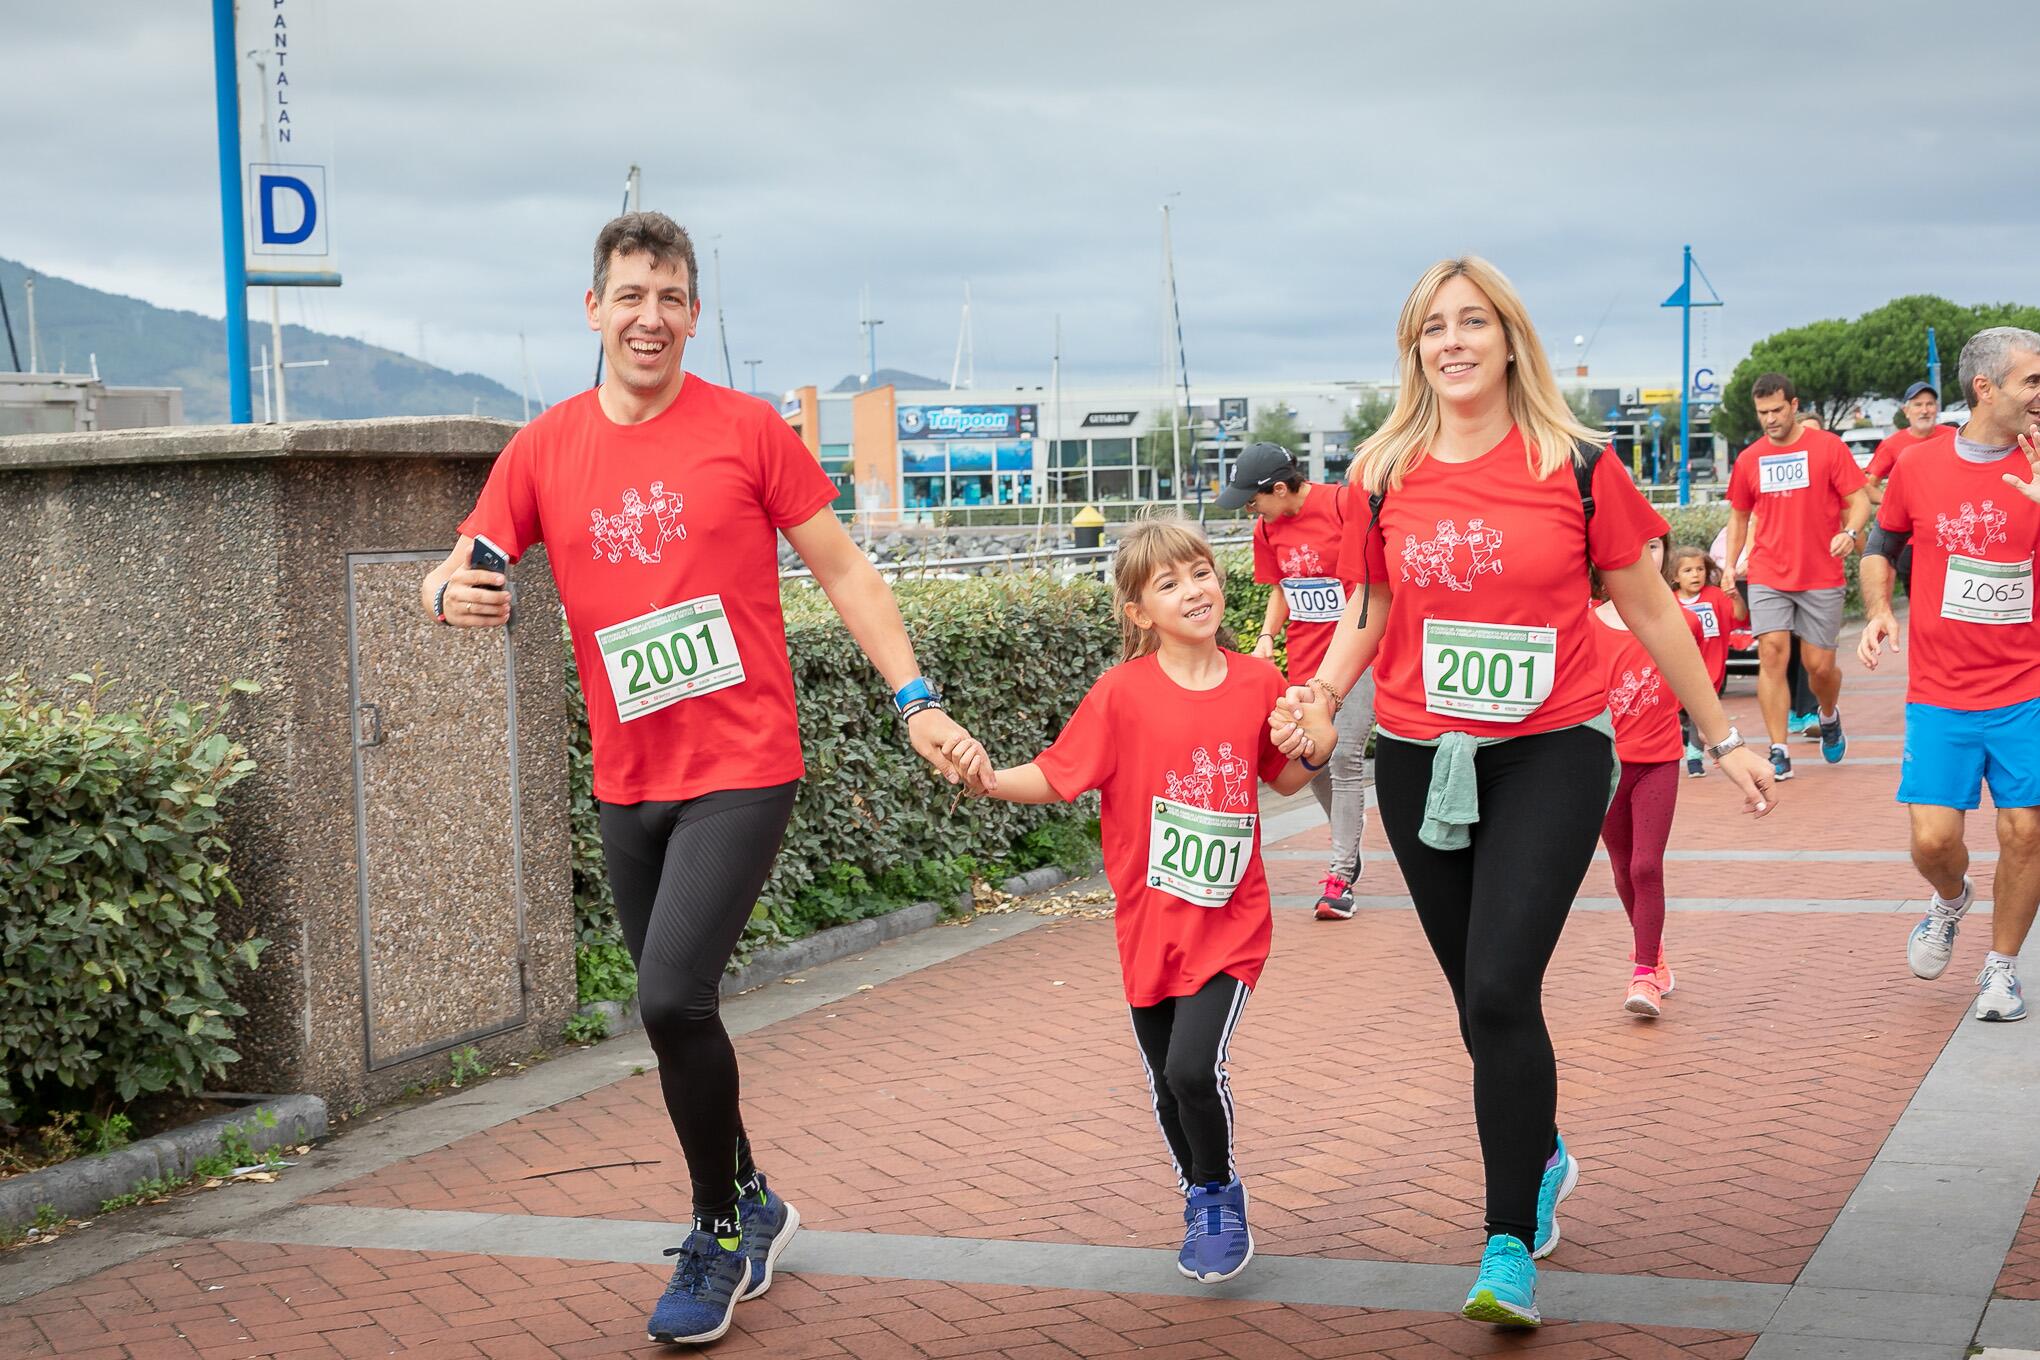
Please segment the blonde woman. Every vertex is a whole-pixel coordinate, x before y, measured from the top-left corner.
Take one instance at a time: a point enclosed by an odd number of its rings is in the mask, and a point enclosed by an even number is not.
[[[1771,806],[1770,771],[1727,722],[1680,608],[1645,548],[1667,525],[1566,404],[1515,288],[1488,262],[1469,256],[1432,265],[1413,289],[1398,320],[1401,386],[1395,411],[1356,457],[1352,478],[1367,495],[1366,512],[1349,517],[1343,559],[1359,565],[1363,582],[1315,678],[1288,692],[1270,719],[1283,746],[1301,745],[1294,724],[1312,703],[1334,707],[1370,666],[1376,678],[1377,784],[1381,818],[1426,934],[1451,988],[1474,1067],[1474,1103],[1487,1181],[1487,1245],[1465,1315],[1505,1325],[1537,1326],[1534,1262],[1558,1242],[1555,1208],[1579,1173],[1556,1128],[1556,1064],[1541,1008],[1541,980],[1593,853],[1617,765],[1589,610],[1590,560],[1623,621],[1655,661],[1717,762],[1757,813]]]

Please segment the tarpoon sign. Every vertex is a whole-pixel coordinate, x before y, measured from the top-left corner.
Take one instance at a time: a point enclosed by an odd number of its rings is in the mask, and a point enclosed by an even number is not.
[[[332,225],[331,125],[316,94],[324,87],[317,0],[237,0],[234,15],[239,71],[247,282],[256,285],[337,285],[341,282]]]
[[[1037,427],[1036,406],[1030,405],[978,405],[900,406],[897,412],[897,437],[902,440],[965,439],[1011,439],[1034,436]]]

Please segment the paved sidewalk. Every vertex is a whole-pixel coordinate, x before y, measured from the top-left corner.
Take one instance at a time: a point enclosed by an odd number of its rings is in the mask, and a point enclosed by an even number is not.
[[[1905,814],[1892,801],[1902,715],[1897,674],[1867,678],[1847,665],[1851,761],[1831,768],[1805,743],[1778,813],[1761,824],[1737,815],[1721,780],[1684,781],[1669,870],[1668,952],[1680,984],[1659,1022],[1621,1014],[1628,937],[1604,862],[1592,870],[1547,981],[1547,1008],[1561,1063],[1561,1121],[1584,1167],[1539,1291],[1550,1325],[1533,1337],[1502,1335],[1453,1315],[1480,1247],[1481,1189],[1465,1061],[1444,989],[1375,825],[1353,922],[1310,919],[1325,833],[1307,798],[1269,816],[1277,950],[1232,1048],[1241,1164],[1255,1196],[1256,1263],[1227,1287],[1197,1287],[1174,1272],[1177,1202],[1125,1019],[1108,921],[1016,914],[930,931],[737,999],[727,1010],[745,1059],[747,1118],[762,1164],[806,1219],[769,1296],[743,1305],[717,1353],[801,1357],[1452,1357],[1962,1357],[1974,1345],[2040,1352],[2040,1032],[1964,1020],[1988,918],[1965,927],[1949,975],[1930,985],[1905,972],[1902,942],[1926,892],[1904,858]],[[281,1178],[115,1216],[54,1244],[0,1256],[0,1357],[606,1356],[655,1354],[641,1327],[687,1213],[685,1178],[642,1038],[624,1038],[346,1133]],[[1987,897],[1996,846],[1987,815],[1970,821],[1980,895]],[[1746,730],[1759,726],[1745,681],[1729,697]]]

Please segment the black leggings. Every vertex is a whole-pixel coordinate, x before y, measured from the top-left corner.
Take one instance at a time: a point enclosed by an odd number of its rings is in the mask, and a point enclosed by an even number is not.
[[[1151,1006],[1131,1008],[1132,1024],[1147,1075],[1157,1121],[1168,1144],[1181,1188],[1233,1181],[1235,1174],[1232,1158],[1233,1100],[1225,1066],[1229,1041],[1250,992],[1245,983],[1222,972],[1204,983],[1194,995],[1165,999]]]
[[[645,1031],[657,1055],[665,1102],[688,1165],[697,1219],[734,1208],[738,1184],[754,1174],[739,1111],[739,1078],[735,1051],[718,1012],[720,980],[776,858],[793,807],[797,783],[760,789],[717,791],[686,801],[599,805],[600,829],[609,878],[626,944],[637,967],[639,1004]]]
[[[1594,852],[1607,805],[1614,755],[1608,737],[1581,727],[1511,739],[1479,749],[1475,762],[1480,809],[1468,849],[1436,851],[1419,840],[1435,748],[1378,736],[1376,770],[1381,822],[1411,891],[1417,915],[1451,989],[1473,1068],[1473,1096],[1487,1189],[1487,1232],[1512,1234],[1533,1246],[1540,1176],[1556,1139],[1556,1063],[1541,1004],[1542,979]]]

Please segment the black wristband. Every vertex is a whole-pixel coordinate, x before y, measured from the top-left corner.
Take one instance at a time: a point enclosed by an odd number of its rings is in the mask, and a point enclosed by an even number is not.
[[[448,623],[444,608],[444,600],[447,589],[450,584],[450,580],[442,583],[436,592],[434,598],[433,608],[436,621],[442,624]]]
[[[1307,758],[1300,755],[1297,757],[1298,763],[1308,770],[1315,772],[1322,771],[1329,762],[1329,752],[1324,761],[1313,765]]]
[[[903,725],[915,715],[929,709],[947,712],[943,704],[935,697],[913,699],[898,709],[898,716]]]

